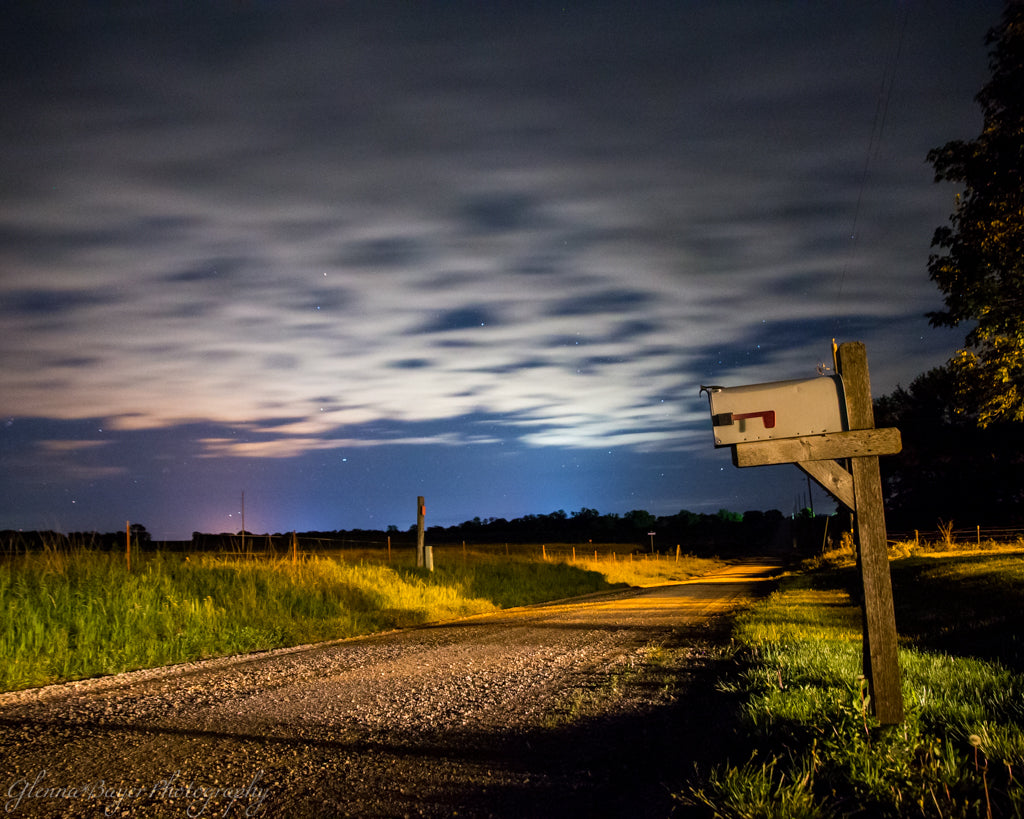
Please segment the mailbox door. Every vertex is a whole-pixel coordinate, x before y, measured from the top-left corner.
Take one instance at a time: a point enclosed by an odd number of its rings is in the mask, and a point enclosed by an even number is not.
[[[745,442],[797,437],[843,431],[846,427],[844,395],[840,376],[824,376],[811,379],[774,382],[729,388],[723,387],[708,387],[716,446],[727,446]]]

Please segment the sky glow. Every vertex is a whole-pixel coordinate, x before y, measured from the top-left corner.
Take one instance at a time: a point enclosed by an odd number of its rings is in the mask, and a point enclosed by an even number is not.
[[[981,121],[973,97],[987,76],[984,32],[998,21],[1001,3],[752,3],[581,4],[359,3],[97,4],[86,10],[17,3],[4,42],[3,102],[0,203],[0,527],[116,530],[130,517],[163,539],[237,529],[240,491],[246,491],[250,531],[401,526],[415,522],[415,495],[426,494],[433,524],[592,507],[604,512],[779,508],[788,513],[804,483],[795,469],[734,471],[725,452],[714,452],[701,383],[742,384],[814,375],[833,337],[867,343],[876,395],[946,360],[964,334],[930,329],[923,314],[942,303],[925,270],[932,233],[950,214],[955,190],[933,184],[925,153],[948,140],[976,136]]]

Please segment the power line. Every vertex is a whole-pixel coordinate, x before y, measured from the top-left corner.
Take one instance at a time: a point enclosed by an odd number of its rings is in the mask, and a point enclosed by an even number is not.
[[[846,261],[840,274],[836,297],[836,308],[834,312],[834,336],[838,336],[839,311],[846,277],[857,248],[859,238],[858,231],[863,201],[869,178],[872,162],[877,160],[882,144],[892,93],[896,78],[909,16],[909,3],[902,3],[894,25],[895,40],[888,59],[885,65],[878,93],[872,126],[862,171],[850,234],[851,245]]]

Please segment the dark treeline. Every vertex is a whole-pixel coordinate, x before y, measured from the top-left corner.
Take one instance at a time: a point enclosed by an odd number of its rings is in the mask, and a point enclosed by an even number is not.
[[[956,376],[949,367],[939,367],[917,377],[906,389],[899,387],[892,393],[875,400],[875,422],[878,427],[894,426],[901,430],[903,449],[899,454],[880,458],[889,531],[935,528],[940,521],[966,527],[1024,527],[1024,423],[996,422],[980,428],[976,415],[965,411],[959,403]]]
[[[0,553],[15,553],[29,551],[64,550],[75,548],[93,549],[103,551],[124,551],[126,547],[126,532],[122,530],[118,532],[102,533],[93,531],[62,533],[50,530],[0,530]],[[142,524],[131,524],[132,547],[151,548],[152,539],[150,534]]]
[[[641,509],[622,514],[602,514],[595,509],[584,508],[570,514],[561,509],[548,514],[528,515],[510,520],[503,518],[477,518],[449,527],[431,526],[426,529],[426,541],[433,545],[468,545],[564,543],[578,544],[599,543],[623,544],[623,551],[674,553],[677,546],[688,553],[705,554],[759,553],[767,549],[789,549],[798,540],[810,548],[821,548],[827,519],[806,514],[795,520],[784,517],[778,510],[735,513],[723,509],[711,515],[684,510],[669,516],[655,516]],[[384,530],[361,529],[264,534],[246,532],[208,534],[195,531],[190,541],[155,542],[142,524],[132,524],[132,548],[243,553],[288,553],[294,540],[302,552],[385,547],[390,542],[392,548],[414,547],[416,536],[415,524],[405,531],[393,525]],[[125,550],[125,533],[94,533],[20,532],[8,530],[0,533],[0,550],[9,553],[54,549],[87,548],[105,550]],[[837,524],[829,523],[828,538],[838,540],[841,533]]]
[[[778,537],[779,528],[785,519],[780,511],[749,511],[741,514],[722,510],[714,514],[702,514],[684,510],[672,516],[655,516],[643,510],[633,510],[624,514],[602,514],[595,509],[584,508],[570,514],[560,510],[544,515],[530,515],[510,520],[502,518],[475,519],[450,527],[429,527],[426,534],[432,542],[477,544],[482,543],[619,543],[633,546],[639,551],[649,551],[652,543],[655,551],[673,551],[677,545],[688,551],[745,546],[755,550]]]

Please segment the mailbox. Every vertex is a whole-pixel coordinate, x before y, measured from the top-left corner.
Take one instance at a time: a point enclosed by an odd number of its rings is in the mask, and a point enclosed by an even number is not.
[[[846,427],[845,401],[841,378],[837,376],[823,376],[810,379],[782,381],[735,387],[708,386],[700,389],[709,393],[715,443],[718,448],[747,442],[798,437],[845,431]]]

